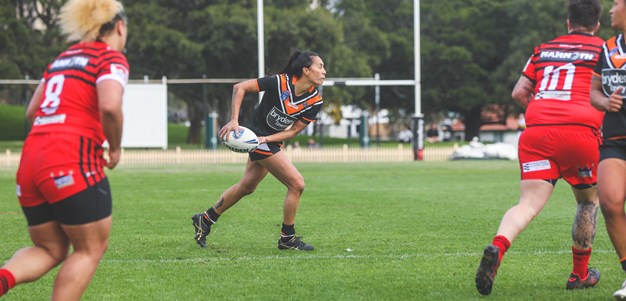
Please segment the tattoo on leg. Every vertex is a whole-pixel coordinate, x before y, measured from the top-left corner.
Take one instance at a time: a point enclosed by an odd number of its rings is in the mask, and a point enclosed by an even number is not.
[[[595,234],[597,218],[598,206],[590,202],[582,202],[578,204],[578,205],[574,222],[572,229],[572,235],[573,241],[577,243],[585,249],[587,249],[591,247],[595,238]]]
[[[223,196],[222,199],[221,197],[215,205],[215,209],[216,209],[220,208],[223,204],[224,200]]]

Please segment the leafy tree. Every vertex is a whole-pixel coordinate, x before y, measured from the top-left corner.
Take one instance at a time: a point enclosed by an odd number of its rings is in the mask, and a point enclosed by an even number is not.
[[[449,111],[458,113],[466,125],[466,138],[477,136],[481,123],[481,111],[488,104],[511,104],[510,92],[534,46],[566,32],[566,1],[505,0],[501,1],[469,0],[448,0],[444,1],[421,1],[422,110],[427,116]],[[413,79],[413,0],[265,0],[266,73],[275,73],[281,70],[291,52],[296,48],[318,52],[325,61],[329,77],[372,77],[374,73],[380,73],[382,79]],[[161,78],[253,78],[257,76],[256,2],[247,0],[125,0],[125,5],[129,20],[128,58],[131,65],[131,78]],[[67,45],[60,35],[55,19],[64,0],[0,0],[0,78],[39,77],[44,67]],[[209,111],[218,111],[221,125],[229,119],[232,84],[217,85],[169,85],[170,96],[187,102],[192,126],[187,140],[198,144],[201,122]],[[370,87],[324,87],[323,92],[329,108],[337,108],[342,104],[354,104],[364,108],[373,107],[374,89]],[[414,97],[412,87],[383,87],[381,105],[399,116],[413,110]],[[600,36],[605,39],[615,33],[609,27],[608,11],[612,1],[602,0],[605,8]],[[243,106],[243,119],[248,119],[257,98],[251,95]]]
[[[0,0],[0,78],[7,79],[23,79],[27,77],[34,79],[39,78],[47,64],[65,47],[65,41],[60,39],[55,17],[61,4],[57,1]],[[35,88],[24,86],[20,88],[3,85],[0,89],[1,97],[9,103],[22,105],[27,99],[28,94],[23,91]]]
[[[465,138],[470,139],[478,134],[481,123],[481,109],[485,104],[509,101],[510,96],[498,95],[494,88],[503,83],[489,76],[508,54],[507,45],[510,35],[508,31],[513,25],[505,3],[474,0],[469,2],[455,0],[442,2],[426,2],[423,7],[422,24],[422,98],[425,105],[425,112],[452,111],[460,113],[466,127]]]

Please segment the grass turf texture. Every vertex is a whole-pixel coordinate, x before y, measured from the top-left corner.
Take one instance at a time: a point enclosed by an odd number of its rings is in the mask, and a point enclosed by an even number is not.
[[[284,187],[269,175],[257,190],[223,215],[208,238],[208,249],[200,249],[194,242],[190,216],[212,205],[221,192],[239,179],[244,165],[165,166],[140,167],[122,166],[109,173],[114,197],[114,221],[110,246],[82,300],[280,300],[289,299],[318,300],[483,300],[474,287],[474,277],[484,246],[490,242],[505,211],[517,202],[519,193],[517,163],[505,161],[457,161],[440,163],[418,162],[399,164],[298,164],[307,184],[296,220],[296,232],[317,248],[312,252],[278,251],[276,245],[280,229]],[[514,242],[499,271],[490,300],[608,300],[625,278],[609,240],[600,214],[591,265],[599,268],[602,274],[601,281],[596,288],[579,291],[566,291],[564,287],[571,269],[571,228],[575,207],[568,185],[560,181],[550,202],[525,232]],[[30,244],[25,222],[14,196],[14,169],[0,168],[0,230],[0,262],[8,260],[15,250]],[[55,270],[38,281],[16,287],[3,300],[46,300],[50,295]]]

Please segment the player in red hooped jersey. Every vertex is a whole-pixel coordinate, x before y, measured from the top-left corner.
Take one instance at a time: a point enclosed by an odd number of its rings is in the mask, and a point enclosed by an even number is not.
[[[605,112],[602,126],[603,142],[600,148],[600,160],[598,168],[598,186],[599,200],[608,233],[620,261],[622,269],[626,272],[626,215],[624,208],[626,197],[626,138],[626,111],[623,105],[623,100],[626,90],[626,44],[624,40],[626,31],[626,0],[615,0],[610,11],[611,21],[611,27],[622,32],[607,40],[604,45],[600,60],[594,70],[591,92],[591,103],[598,109]],[[626,280],[622,287],[613,294],[614,298],[621,300],[626,300]]]
[[[223,140],[229,132],[238,130],[239,124],[238,118],[241,105],[245,94],[265,91],[261,102],[256,108],[250,129],[258,135],[260,145],[254,152],[250,153],[244,174],[240,181],[223,192],[214,206],[202,213],[198,213],[192,217],[195,233],[195,240],[202,248],[206,247],[206,237],[210,232],[211,227],[217,220],[221,214],[241,200],[245,196],[252,193],[269,172],[288,188],[283,204],[283,222],[281,232],[281,237],[278,241],[278,248],[282,250],[313,250],[313,246],[305,243],[295,235],[294,221],[301,195],[304,190],[304,179],[290,160],[281,150],[282,141],[293,138],[315,119],[322,106],[323,101],[316,87],[322,85],[326,74],[323,62],[317,53],[296,51],[292,55],[282,72],[273,76],[247,80],[233,86],[232,110],[230,122],[220,129],[219,136]]]
[[[103,168],[114,168],[120,159],[122,128],[122,96],[128,80],[129,65],[121,52],[125,47],[127,35],[126,19],[122,4],[115,0],[70,0],[61,8],[60,19],[62,31],[69,35],[69,40],[80,40],[62,53],[47,67],[27,109],[27,118],[32,124],[32,129],[25,142],[17,175],[17,195],[27,221],[33,246],[19,250],[0,270],[0,297],[17,284],[35,281],[61,263],[52,293],[51,300],[79,300],[87,287],[107,247],[111,225],[112,200],[109,184]],[[109,144],[108,163],[103,157],[102,144],[106,138]]]
[[[589,99],[592,71],[599,59],[603,40],[593,35],[598,29],[602,8],[599,0],[570,0],[568,7],[568,34],[542,44],[535,49],[512,93],[512,97],[526,108],[525,117],[526,127],[519,139],[519,159],[521,174],[521,190],[519,203],[505,213],[492,243],[484,249],[484,254],[476,274],[476,287],[480,294],[487,295],[491,292],[495,277],[503,256],[514,240],[530,223],[543,208],[549,199],[559,178],[563,179],[570,184],[577,203],[577,208],[572,230],[573,269],[566,285],[567,289],[594,287],[599,282],[600,274],[596,268],[588,268],[596,226],[598,202],[596,183],[596,172],[599,158],[600,128],[603,113],[591,106]]]

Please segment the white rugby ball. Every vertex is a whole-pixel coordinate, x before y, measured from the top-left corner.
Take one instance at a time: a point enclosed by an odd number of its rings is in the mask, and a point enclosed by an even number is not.
[[[258,147],[259,143],[258,138],[255,133],[251,130],[240,125],[238,131],[231,131],[226,137],[223,143],[226,147],[235,152],[244,153],[248,153],[254,151]]]

